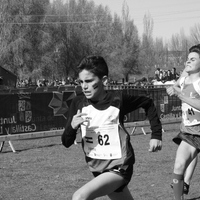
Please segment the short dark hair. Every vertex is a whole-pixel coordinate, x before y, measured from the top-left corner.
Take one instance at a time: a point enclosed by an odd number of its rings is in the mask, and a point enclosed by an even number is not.
[[[91,72],[100,78],[103,78],[103,76],[108,76],[109,71],[108,68],[107,64],[103,57],[100,56],[90,55],[82,59],[79,65],[77,66],[78,72],[79,74],[83,69],[87,70]]]
[[[189,49],[189,53],[195,52],[199,54],[200,57],[200,44],[198,44],[193,46]]]

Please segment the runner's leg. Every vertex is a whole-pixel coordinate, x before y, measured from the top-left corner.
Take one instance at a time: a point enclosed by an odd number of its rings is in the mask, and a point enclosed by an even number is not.
[[[122,190],[124,191],[120,192],[114,192],[108,195],[108,197],[112,200],[134,200],[127,186]]]
[[[106,172],[96,177],[76,191],[73,196],[72,200],[92,200],[98,197],[105,196],[112,193],[125,183],[123,177],[111,172]],[[125,194],[129,195],[127,189],[125,189]],[[129,199],[125,199],[127,200],[132,200],[131,198]],[[124,199],[120,199],[123,200],[125,200]]]
[[[198,161],[198,157],[196,156],[189,165],[186,170],[184,177],[184,182],[188,184],[189,186],[191,181],[191,180],[196,166]]]

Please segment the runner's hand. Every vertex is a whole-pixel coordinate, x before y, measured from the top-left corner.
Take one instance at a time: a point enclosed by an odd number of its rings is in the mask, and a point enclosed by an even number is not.
[[[76,115],[73,116],[72,120],[71,125],[73,129],[78,129],[78,127],[86,121],[88,120],[86,119],[85,119],[81,116],[85,116],[88,114],[84,113],[80,113],[82,112],[79,110],[78,110]]]
[[[167,88],[166,91],[169,96],[171,96],[175,94],[175,90],[174,90],[173,86],[171,86]]]
[[[156,152],[162,149],[162,141],[157,139],[151,139],[149,143],[150,146],[149,151],[152,152]]]

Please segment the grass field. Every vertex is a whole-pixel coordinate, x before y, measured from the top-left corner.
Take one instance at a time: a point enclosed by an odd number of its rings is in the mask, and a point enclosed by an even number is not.
[[[72,146],[68,149],[61,145],[60,137],[53,137],[51,138],[47,138],[34,140],[12,141],[17,153],[13,153],[7,142],[0,154],[0,200],[70,200],[73,193],[76,190],[92,178],[92,176],[87,167],[85,162],[83,153],[80,144]],[[150,134],[144,135],[139,127],[137,128],[135,133],[131,137],[132,144],[135,150],[136,158],[136,162],[134,168],[134,173],[131,181],[129,185],[129,189],[133,195],[135,200],[173,200],[173,194],[170,186],[176,149],[178,147],[170,140],[179,132],[179,124],[172,124],[170,125],[164,125],[163,142],[163,146],[162,151],[155,153],[149,153],[148,149]],[[190,192],[186,197],[187,200],[200,200],[200,186],[199,182],[200,178],[200,168],[198,163],[192,182]],[[107,197],[102,197],[98,200],[107,200]],[[145,128],[148,134],[150,131],[148,127]]]

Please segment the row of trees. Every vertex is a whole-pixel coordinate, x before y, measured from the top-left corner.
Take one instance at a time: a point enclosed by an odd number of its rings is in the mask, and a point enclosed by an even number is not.
[[[185,36],[184,31],[182,31],[178,34],[173,35],[170,41],[164,43],[162,38],[153,38],[153,20],[148,12],[144,17],[144,33],[140,39],[137,29],[134,23],[134,19],[131,19],[129,15],[129,9],[125,1],[122,7],[122,16],[116,14],[112,15],[108,7],[96,6],[95,1],[83,0],[70,0],[66,1],[58,0],[51,2],[47,0],[1,0],[0,5],[0,65],[18,75],[19,79],[30,79],[35,80],[43,78],[50,80],[55,79],[63,79],[69,76],[76,77],[76,67],[79,61],[85,56],[89,54],[95,54],[102,55],[106,60],[110,68],[111,77],[115,80],[122,78],[128,81],[130,74],[135,74],[144,73],[151,76],[157,67],[169,69],[173,67],[182,67],[186,58],[188,48],[192,45],[200,42],[200,24],[195,25],[189,38]]]

